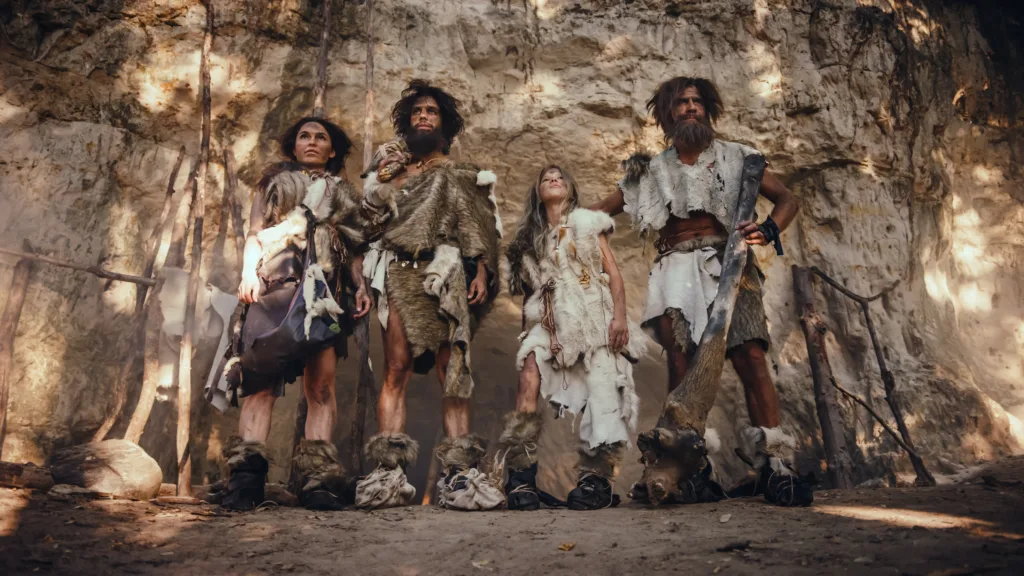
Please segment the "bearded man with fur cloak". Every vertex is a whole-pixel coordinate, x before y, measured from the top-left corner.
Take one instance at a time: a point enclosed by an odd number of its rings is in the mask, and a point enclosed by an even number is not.
[[[297,484],[290,487],[305,507],[316,509],[336,509],[351,501],[351,483],[346,477],[331,439],[337,417],[335,394],[335,370],[338,357],[347,355],[346,342],[354,320],[368,313],[371,306],[361,268],[366,242],[362,231],[368,226],[359,192],[340,175],[351,144],[341,127],[323,119],[306,117],[293,124],[281,138],[281,149],[287,160],[267,167],[258,185],[253,200],[238,295],[243,313],[234,318],[235,334],[222,365],[217,387],[207,390],[209,400],[220,394],[222,402],[236,405],[242,396],[239,435],[227,448],[229,479],[220,504],[230,509],[250,509],[264,502],[264,487],[269,466],[265,445],[269,435],[274,401],[284,394],[286,384],[301,376],[308,407],[304,438],[296,448],[293,463]],[[301,297],[305,306],[296,318],[308,341],[312,325],[323,319],[317,349],[303,357],[259,347],[258,339],[275,330]]]
[[[638,403],[631,367],[645,353],[646,339],[638,326],[626,317],[625,288],[607,238],[614,232],[614,222],[608,214],[579,207],[579,193],[573,177],[559,166],[546,166],[528,194],[525,213],[506,252],[510,294],[524,296],[524,327],[516,360],[520,375],[515,411],[507,414],[499,448],[509,472],[505,487],[509,510],[536,510],[543,503],[556,506],[562,503],[537,488],[537,450],[543,419],[537,408],[538,395],[546,398],[561,417],[565,411],[580,417],[577,474],[577,486],[567,495],[570,510],[596,510],[620,503],[611,483],[637,425]]]
[[[642,325],[659,341],[668,356],[669,392],[681,384],[712,311],[723,261],[723,255],[736,210],[745,156],[760,154],[748,146],[719,139],[712,126],[723,111],[722,100],[713,82],[702,78],[676,77],[661,84],[647,104],[670,146],[655,157],[638,153],[623,163],[626,173],[615,192],[593,207],[613,215],[626,211],[643,236],[658,234],[655,244],[658,251],[649,279],[647,300]],[[749,247],[747,263],[742,275],[728,334],[726,354],[743,384],[751,426],[743,429],[740,451],[755,470],[756,478],[734,494],[763,494],[768,501],[784,505],[807,505],[812,499],[810,488],[792,467],[796,440],[781,428],[777,392],[765,360],[770,340],[762,298],[763,275]],[[777,177],[765,171],[759,193],[774,204],[771,214],[760,224],[749,221],[739,222],[736,227],[750,246],[773,244],[778,254],[782,254],[780,235],[796,216],[798,204]],[[704,455],[698,472],[671,487],[654,486],[656,494],[650,493],[648,483],[635,484],[630,494],[634,499],[652,502],[713,500],[721,496],[721,489],[712,479],[711,463]],[[717,435],[710,428],[703,439],[712,453],[716,449]]]
[[[469,433],[469,405],[474,385],[471,375],[470,342],[477,325],[498,292],[498,249],[501,231],[494,192],[495,174],[472,165],[455,163],[448,158],[451,145],[464,127],[457,100],[445,91],[422,80],[412,80],[391,112],[397,138],[381,146],[366,177],[364,204],[381,214],[373,234],[380,236],[366,256],[365,273],[375,296],[384,339],[385,375],[378,405],[379,433],[368,440],[365,453],[378,467],[356,485],[356,506],[371,508],[409,504],[416,492],[406,481],[404,469],[415,462],[419,444],[404,432],[406,420],[405,390],[412,373],[426,374],[435,367],[443,394],[443,422],[445,438],[436,453],[444,468],[438,484],[440,506],[469,510],[492,509],[504,503],[501,492],[480,469],[487,445],[479,435]]]

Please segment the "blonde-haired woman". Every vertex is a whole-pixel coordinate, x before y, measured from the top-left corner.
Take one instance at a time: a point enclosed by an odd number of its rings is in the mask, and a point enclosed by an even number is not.
[[[579,416],[578,483],[568,496],[568,507],[583,510],[598,509],[619,504],[612,485],[621,457],[635,428],[638,408],[631,367],[644,352],[645,338],[637,325],[627,320],[624,284],[607,239],[614,230],[614,222],[607,214],[580,208],[578,188],[570,174],[560,166],[544,166],[529,192],[526,211],[506,252],[510,293],[524,295],[524,329],[516,361],[520,374],[515,411],[505,416],[505,427],[499,442],[510,474],[505,486],[509,509],[532,510],[540,507],[542,493],[536,488],[536,447],[541,431],[542,418],[536,407],[539,395],[545,397],[562,417],[565,411]]]

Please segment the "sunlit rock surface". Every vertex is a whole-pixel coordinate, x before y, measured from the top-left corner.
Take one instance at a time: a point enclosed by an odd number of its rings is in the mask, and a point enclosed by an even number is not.
[[[617,163],[638,149],[659,150],[661,138],[644,106],[658,82],[679,73],[706,76],[718,83],[726,103],[721,135],[758,147],[801,202],[801,215],[785,236],[786,256],[761,248],[756,253],[767,274],[766,299],[784,422],[799,432],[804,469],[818,469],[822,457],[804,341],[795,312],[789,266],[814,264],[862,295],[874,294],[899,281],[899,287],[871,307],[916,444],[935,473],[946,473],[1020,448],[1024,439],[1024,348],[1024,215],[1019,153],[1020,22],[987,6],[982,18],[972,3],[947,1],[807,0],[610,1],[377,0],[375,17],[375,143],[389,136],[389,108],[408,79],[421,76],[439,83],[461,98],[468,127],[453,155],[496,171],[505,230],[513,230],[527,189],[541,166],[554,161],[572,169],[590,203],[612,190],[620,174]],[[19,248],[23,240],[56,257],[133,273],[142,272],[145,239],[157,222],[169,171],[182,144],[191,154],[177,181],[180,196],[198,143],[198,63],[205,13],[199,1],[20,1],[0,9],[6,35],[0,44],[0,215],[0,246]],[[17,334],[4,460],[40,462],[57,447],[88,440],[110,407],[119,362],[132,340],[127,328],[134,306],[134,287],[42,265],[36,268]],[[263,165],[277,156],[274,138],[295,118],[310,112],[322,3],[311,0],[253,2],[218,0],[212,76],[214,122],[203,263],[211,282],[229,292],[237,281],[236,254],[221,215],[224,149],[238,159],[244,205]],[[327,109],[356,142],[346,172],[358,180],[364,123],[365,5],[347,1],[333,14]],[[500,415],[513,406],[518,304],[503,297],[475,342],[475,427],[494,440],[500,431]],[[820,285],[817,305],[830,324],[829,353],[837,379],[887,414],[877,366],[859,306]],[[850,439],[858,443],[857,481],[907,474],[910,463],[862,409],[843,402]],[[439,428],[439,387],[432,379],[416,377],[410,387],[410,429],[426,446],[413,476],[422,488]],[[235,431],[236,411],[219,417],[197,400],[196,471],[202,481],[217,478],[220,442]],[[613,245],[627,277],[630,311],[640,315],[653,246],[643,246],[622,216]],[[550,423],[541,445],[543,484],[558,493],[574,480],[570,422]],[[727,457],[747,416],[741,387],[729,367],[710,423],[720,431]],[[173,467],[173,402],[158,402],[142,442],[169,475]],[[665,393],[665,370],[654,352],[638,371],[644,428],[653,424]],[[274,432],[275,478],[286,474],[297,385],[277,409]],[[355,363],[346,361],[339,375],[339,446],[348,454]],[[14,259],[0,258],[0,298],[6,297]],[[640,472],[631,456],[616,487],[623,493]],[[735,480],[744,470],[736,458],[723,457],[724,472]],[[197,364],[210,365],[212,341],[197,356]],[[375,331],[374,366],[383,366]],[[129,412],[138,394],[137,382],[129,395]]]

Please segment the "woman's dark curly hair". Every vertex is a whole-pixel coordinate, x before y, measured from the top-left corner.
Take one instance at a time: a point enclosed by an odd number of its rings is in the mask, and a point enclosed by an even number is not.
[[[336,155],[328,160],[325,169],[329,174],[337,175],[344,167],[346,158],[352,146],[351,141],[343,130],[335,124],[322,118],[310,117],[304,117],[292,125],[280,138],[281,152],[291,161],[298,162],[294,151],[297,138],[302,126],[311,122],[316,123],[323,127],[329,135],[332,149]]]
[[[713,82],[704,78],[679,76],[668,80],[659,85],[654,94],[646,104],[648,111],[653,114],[657,124],[662,130],[667,139],[672,137],[675,123],[672,114],[676,98],[688,87],[695,87],[698,91],[702,100],[707,116],[712,124],[716,122],[723,110],[723,103],[717,88]]]
[[[407,135],[412,131],[411,120],[413,107],[418,99],[429,96],[437,102],[442,120],[441,130],[446,142],[442,152],[447,155],[455,138],[464,130],[464,120],[458,110],[459,102],[456,98],[439,88],[431,85],[426,80],[414,79],[402,93],[401,99],[393,106],[391,118],[396,133],[403,136]]]

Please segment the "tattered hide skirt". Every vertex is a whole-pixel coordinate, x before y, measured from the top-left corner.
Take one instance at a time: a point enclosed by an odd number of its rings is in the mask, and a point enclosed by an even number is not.
[[[726,239],[718,237],[706,237],[681,243],[656,259],[649,277],[647,298],[641,326],[657,340],[654,324],[661,315],[671,317],[676,344],[689,353],[694,352],[708,321],[718,288]],[[727,350],[749,341],[758,341],[766,351],[770,347],[770,338],[762,298],[763,275],[758,268],[753,251],[748,248],[748,259],[743,271],[727,339]]]

